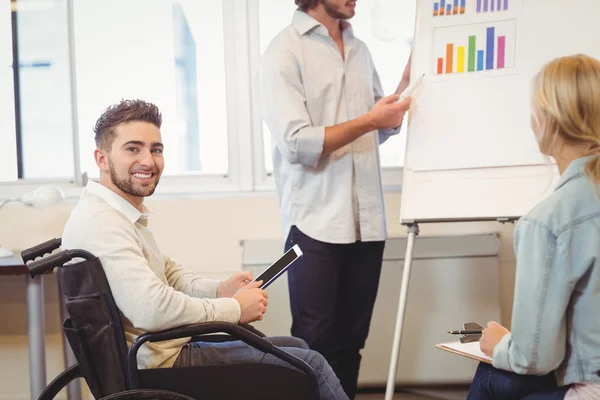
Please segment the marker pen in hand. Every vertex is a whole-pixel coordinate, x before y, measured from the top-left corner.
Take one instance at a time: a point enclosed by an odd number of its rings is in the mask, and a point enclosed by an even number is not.
[[[404,100],[412,95],[420,86],[420,85],[424,83],[424,78],[425,74],[423,74],[420,76],[405,89],[400,95],[400,97],[397,102],[405,101]]]

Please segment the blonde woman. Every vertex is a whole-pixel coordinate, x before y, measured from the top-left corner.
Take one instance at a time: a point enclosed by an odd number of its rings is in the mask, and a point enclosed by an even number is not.
[[[541,152],[555,158],[561,177],[553,193],[519,221],[515,233],[517,268],[511,332],[495,322],[490,322],[484,331],[480,343],[483,352],[493,357],[493,366],[481,363],[473,380],[468,399],[525,399],[529,400],[572,399],[600,399],[600,61],[584,55],[575,55],[550,61],[536,76],[532,100],[532,128],[538,141]]]

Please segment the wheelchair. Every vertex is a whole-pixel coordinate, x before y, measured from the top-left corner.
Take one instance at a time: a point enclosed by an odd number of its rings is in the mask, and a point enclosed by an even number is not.
[[[302,400],[319,398],[317,378],[312,368],[304,361],[286,352],[264,339],[265,335],[248,325],[239,325],[222,322],[211,322],[182,326],[158,332],[148,332],[138,337],[128,349],[119,313],[99,259],[88,251],[75,249],[67,249],[52,253],[61,247],[61,239],[53,239],[21,252],[22,257],[32,277],[51,272],[56,268],[58,280],[64,295],[69,316],[63,323],[63,330],[77,361],[52,381],[40,395],[39,400],[52,400],[73,379],[84,378],[95,399],[148,399],[181,400],[224,399]],[[137,369],[137,352],[144,343],[176,339],[192,336],[192,341],[217,341],[240,340],[253,347],[285,361],[291,368],[275,365],[255,363],[164,368]]]

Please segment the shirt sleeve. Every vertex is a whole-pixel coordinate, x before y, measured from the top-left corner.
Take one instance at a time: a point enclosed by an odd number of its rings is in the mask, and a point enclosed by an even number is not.
[[[312,126],[306,107],[306,98],[300,73],[300,69],[294,56],[288,52],[267,50],[262,58],[259,73],[260,102],[263,117],[272,135],[273,141],[287,161],[291,164],[300,164],[311,167],[316,167],[323,150],[325,131],[325,126]]]
[[[88,230],[82,234],[82,246],[100,259],[117,306],[122,313],[136,328],[146,331],[157,331],[184,325],[211,321],[238,322],[240,317],[240,307],[238,302],[233,298],[211,299],[203,299],[191,297],[169,285],[164,283],[151,269],[143,254],[141,241],[135,232],[135,228],[120,216],[109,211],[102,211],[93,216],[88,226],[93,226],[94,230]],[[196,289],[191,279],[181,280],[186,274],[172,269],[170,279],[180,286],[187,286],[192,292]]]
[[[216,298],[216,291],[220,281],[206,278],[201,276],[190,270],[185,268],[171,259],[167,255],[163,255],[165,263],[165,275],[170,286],[181,292],[191,297],[204,298]]]
[[[369,56],[370,58],[371,67],[373,72],[373,81],[374,99],[374,103],[376,103],[384,97],[384,93],[380,79],[377,71],[371,56]],[[390,137],[399,133],[401,128],[402,124],[397,127],[390,129],[382,129],[378,130],[379,143],[380,145],[386,142]]]
[[[515,231],[515,247],[517,260],[515,290],[511,329],[511,333],[503,337],[493,352],[493,366],[520,374],[543,375],[555,370],[565,357],[566,339],[566,313],[573,287],[570,283],[567,265],[561,257],[561,253],[556,236],[545,226],[529,220],[521,220]]]

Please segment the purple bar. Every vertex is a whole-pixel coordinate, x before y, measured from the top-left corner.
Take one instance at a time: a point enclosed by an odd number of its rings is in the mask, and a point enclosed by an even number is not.
[[[490,11],[494,11],[495,9],[495,0],[491,0],[490,3],[491,3],[490,7]]]
[[[502,10],[502,0],[497,0],[497,8],[498,12],[500,10]]]
[[[477,13],[481,12],[481,6],[482,0],[477,0],[477,6],[476,11]]]
[[[507,10],[508,8],[508,0],[504,0],[504,10]]]
[[[484,10],[482,11],[487,12],[488,12],[488,4],[489,0],[484,0]]]
[[[494,50],[495,45],[494,41],[495,35],[495,27],[488,27],[486,30],[487,34],[486,35],[486,48],[485,52],[486,64],[485,70],[490,70],[494,68],[493,64],[495,51]]]
[[[499,36],[498,39],[498,48],[497,63],[497,67],[498,69],[503,68],[505,68],[505,48],[506,44],[505,40],[505,36]]]

